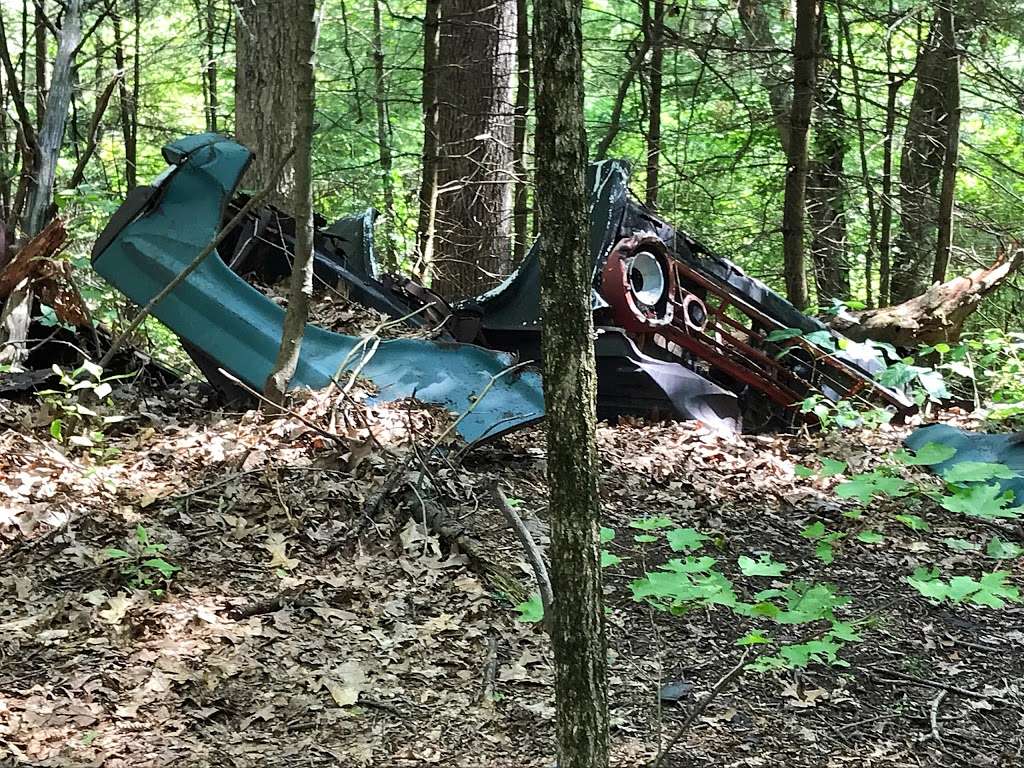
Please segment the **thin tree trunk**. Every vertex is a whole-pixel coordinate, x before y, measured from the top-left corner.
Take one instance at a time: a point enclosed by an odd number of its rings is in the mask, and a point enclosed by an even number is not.
[[[806,212],[811,228],[811,258],[814,269],[819,306],[831,299],[846,300],[850,295],[850,270],[847,253],[847,233],[845,203],[844,165],[847,133],[846,115],[842,100],[840,69],[841,54],[833,59],[828,20],[823,7],[819,22],[820,38],[820,54],[817,58],[816,114],[812,157],[809,163],[806,194]]]
[[[383,262],[386,271],[395,272],[398,268],[392,236],[397,225],[392,174],[392,156],[389,137],[387,95],[386,91],[381,13],[379,0],[373,0],[373,50],[377,136],[382,189],[384,200],[384,216],[383,231],[387,233],[383,240]]]
[[[438,134],[437,61],[440,24],[439,20],[440,0],[426,0],[424,23],[424,43],[422,85],[422,103],[424,134],[421,165],[422,173],[419,195],[419,205],[417,235],[417,246],[419,270],[425,279],[429,279],[433,262],[435,224],[438,189]]]
[[[664,0],[653,0],[653,12],[648,14],[650,18],[651,55],[648,80],[650,92],[648,110],[649,115],[646,138],[646,168],[645,203],[652,208],[656,208],[658,201],[659,178],[661,147],[662,73],[664,57],[663,34]]]
[[[36,127],[41,130],[45,109],[47,86],[47,63],[49,59],[47,39],[47,20],[43,2],[35,2],[34,29],[34,61],[35,83]]]
[[[642,67],[646,55],[650,48],[650,36],[645,31],[638,42],[638,46],[624,74],[622,75],[616,95],[613,100],[612,110],[610,114],[608,129],[595,150],[595,160],[600,161],[604,160],[621,127],[621,118],[626,98],[633,80]]]
[[[288,9],[293,18],[289,22],[294,28],[289,39],[295,47],[290,53],[289,71],[295,74],[293,84],[296,109],[294,127],[295,155],[292,161],[294,180],[292,209],[295,219],[296,235],[288,304],[283,326],[281,343],[275,365],[265,384],[264,391],[267,398],[277,404],[283,403],[286,391],[297,367],[313,289],[313,242],[314,232],[311,165],[315,96],[314,63],[316,36],[316,0],[293,0]]]
[[[892,33],[887,33],[885,37],[885,53],[887,85],[885,121],[883,131],[883,156],[881,208],[881,229],[879,249],[879,306],[884,307],[890,303],[891,289],[891,243],[893,212],[892,179],[893,157],[893,145],[895,130],[897,96],[903,81],[897,79],[893,67]],[[893,0],[889,0],[887,20],[891,22],[894,17]]]
[[[605,768],[608,764],[608,731],[606,646],[599,545],[598,464],[595,441],[595,401],[596,385],[591,304],[591,262],[588,245],[588,213],[584,182],[587,154],[583,115],[581,0],[534,0],[534,68],[536,84],[536,193],[541,229],[541,306],[544,322],[542,337],[551,529],[551,570],[554,604],[551,638],[554,657],[558,763],[561,768]]]
[[[791,134],[790,120],[792,108],[792,77],[787,71],[788,62],[784,56],[774,53],[757,55],[764,60],[760,78],[763,86],[767,93],[772,114],[783,152],[789,155],[789,142]],[[740,19],[744,27],[744,37],[746,45],[750,48],[760,48],[766,50],[775,50],[777,46],[771,28],[771,21],[764,6],[764,0],[739,0],[738,10]]]
[[[72,94],[72,80],[75,54],[81,40],[81,0],[68,0],[59,34],[57,53],[53,64],[51,84],[47,94],[39,129],[34,141],[31,167],[28,171],[31,177],[21,229],[26,239],[30,239],[40,232],[53,214],[53,196],[58,161],[64,138]],[[0,342],[14,342],[0,348],[0,361],[21,360],[27,355],[24,345],[30,327],[33,296],[30,289],[10,294],[0,314],[4,321],[0,329]]]
[[[115,66],[121,74],[118,86],[118,92],[120,111],[120,124],[125,156],[125,182],[128,192],[137,187],[137,121],[136,104],[132,94],[137,91],[137,84],[129,88],[121,13],[119,9],[113,15],[114,49]]]
[[[953,232],[953,213],[960,133],[960,66],[956,40],[954,12],[947,4],[939,8],[948,75],[944,89],[946,142],[938,216],[937,247],[932,276],[933,283],[944,282],[952,248]]]
[[[868,215],[868,247],[865,254],[864,271],[867,307],[872,307],[874,303],[873,269],[875,257],[879,250],[878,237],[878,218],[876,205],[874,184],[870,174],[867,153],[867,143],[862,106],[862,93],[859,68],[855,59],[852,36],[849,25],[843,13],[842,3],[837,3],[837,14],[845,42],[853,86],[853,95],[861,176],[865,191]]]
[[[514,206],[513,263],[516,267],[523,262],[528,248],[529,235],[528,231],[529,217],[527,174],[525,161],[527,148],[527,128],[530,94],[530,44],[528,10],[528,0],[516,0],[517,25],[516,36],[517,84],[514,121],[514,155],[513,164],[515,177],[514,196]]]
[[[50,217],[58,159],[63,142],[72,94],[72,83],[73,57],[81,40],[81,0],[69,0],[64,13],[57,53],[54,61],[50,86],[46,100],[43,117],[37,137],[32,169],[33,181],[28,195],[22,228],[27,237],[32,237],[39,233]]]
[[[217,59],[215,49],[215,37],[216,9],[214,0],[207,0],[206,5],[205,39],[206,45],[206,60],[204,70],[207,82],[208,102],[208,127],[211,132],[218,133],[219,119],[218,121],[219,100]]]
[[[799,309],[807,308],[809,302],[804,255],[805,201],[808,135],[815,91],[817,22],[816,16],[817,0],[797,0],[796,27],[794,40],[793,93],[790,117],[790,134],[783,217],[784,268],[787,297],[791,303]]]

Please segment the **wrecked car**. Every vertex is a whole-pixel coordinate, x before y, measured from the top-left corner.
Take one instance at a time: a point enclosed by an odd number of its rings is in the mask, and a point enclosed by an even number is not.
[[[688,235],[666,223],[631,196],[627,163],[607,161],[590,166],[590,251],[593,262],[592,304],[597,335],[598,413],[603,419],[627,415],[695,419],[728,432],[791,425],[809,417],[799,407],[807,398],[856,399],[903,414],[914,407],[904,393],[881,386],[874,377],[882,367],[873,348],[847,341]],[[495,289],[452,306],[413,279],[382,273],[373,253],[374,210],[329,223],[318,218],[314,244],[314,270],[317,281],[382,314],[434,332],[432,337],[383,341],[370,357],[361,339],[308,325],[293,386],[323,387],[355,368],[378,387],[381,400],[414,396],[465,414],[458,428],[469,442],[495,436],[542,417],[543,401],[538,374],[520,369],[504,374],[517,361],[540,361],[539,256],[536,245],[519,268]],[[163,148],[170,169],[151,186],[134,190],[103,231],[93,250],[93,265],[108,281],[139,304],[145,304],[201,251],[247,201],[236,189],[252,155],[248,149],[220,135],[200,133]],[[282,309],[248,283],[277,281],[290,272],[295,223],[280,211],[264,205],[227,235],[216,252],[153,312],[178,335],[210,382],[228,392],[235,376],[258,390],[271,369],[281,334]]]

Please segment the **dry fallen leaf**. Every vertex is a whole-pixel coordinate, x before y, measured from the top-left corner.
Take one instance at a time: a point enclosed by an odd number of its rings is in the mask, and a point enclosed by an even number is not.
[[[267,540],[263,547],[273,556],[268,567],[275,568],[281,567],[286,570],[291,570],[297,567],[299,563],[299,559],[287,557],[286,548],[287,544],[283,534],[277,533],[272,533],[267,536]]]
[[[99,616],[105,621],[111,624],[119,624],[123,619],[134,600],[123,593],[119,593],[108,600],[109,608],[99,611]]]

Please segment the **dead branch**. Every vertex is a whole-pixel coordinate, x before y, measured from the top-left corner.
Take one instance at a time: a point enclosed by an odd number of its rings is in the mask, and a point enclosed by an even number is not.
[[[934,283],[925,293],[900,304],[876,309],[842,313],[832,320],[831,327],[856,341],[871,340],[890,343],[898,347],[912,348],[922,344],[933,344],[958,340],[967,319],[977,308],[983,298],[995,289],[1024,262],[1024,248],[1019,248],[1008,257],[987,268],[980,268],[965,276],[955,278],[944,283]]]
[[[681,725],[665,746],[659,753],[653,762],[651,768],[659,768],[667,757],[671,750],[692,724],[703,712],[712,701],[741,674],[745,667],[749,653],[749,647],[744,652],[739,662],[716,683],[708,694],[695,704]]]
[[[552,587],[543,556],[538,546],[521,518],[511,505],[500,487],[499,482],[495,480],[492,487],[492,492],[506,520],[513,529],[524,549],[535,575],[544,611],[545,624],[549,623],[553,614],[554,599]]]

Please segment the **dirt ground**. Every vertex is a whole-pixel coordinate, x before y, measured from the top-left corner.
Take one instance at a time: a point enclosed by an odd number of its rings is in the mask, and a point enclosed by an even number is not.
[[[550,650],[540,625],[519,622],[513,604],[529,592],[532,577],[521,548],[487,490],[497,478],[542,544],[546,541],[543,433],[533,428],[469,453],[419,463],[445,426],[445,416],[409,403],[383,407],[313,396],[294,407],[301,418],[210,412],[194,386],[157,396],[122,390],[116,411],[129,414],[100,449],[60,446],[48,434],[52,415],[37,404],[0,401],[0,736],[0,766],[553,766],[553,701]],[[707,549],[744,595],[771,583],[738,573],[737,557],[767,552],[790,567],[788,578],[833,583],[851,601],[839,611],[864,637],[839,653],[846,666],[813,665],[795,672],[745,673],[722,691],[681,737],[664,764],[671,766],[1024,766],[1024,609],[932,605],[904,581],[917,565],[940,565],[945,573],[1006,569],[1018,586],[1024,581],[1024,563],[986,559],[984,546],[994,535],[1024,544],[1019,526],[971,522],[923,502],[915,511],[931,528],[917,532],[895,519],[897,501],[871,503],[858,519],[832,491],[836,479],[799,478],[794,467],[828,455],[865,468],[899,446],[900,429],[819,436],[719,437],[696,424],[627,424],[600,428],[604,525],[617,531],[609,550],[624,560],[606,571],[613,765],[647,765],[703,696],[740,660],[748,621],[714,605],[673,616],[632,600],[629,583],[671,554],[634,540],[629,521],[654,514],[708,535]],[[823,564],[800,531],[818,520],[848,536],[836,544],[834,562]],[[885,535],[880,543],[861,543],[855,533],[870,529]],[[954,550],[948,539],[976,541],[982,551]],[[423,516],[446,523],[440,538],[422,525]],[[177,567],[168,581],[148,561]]]

